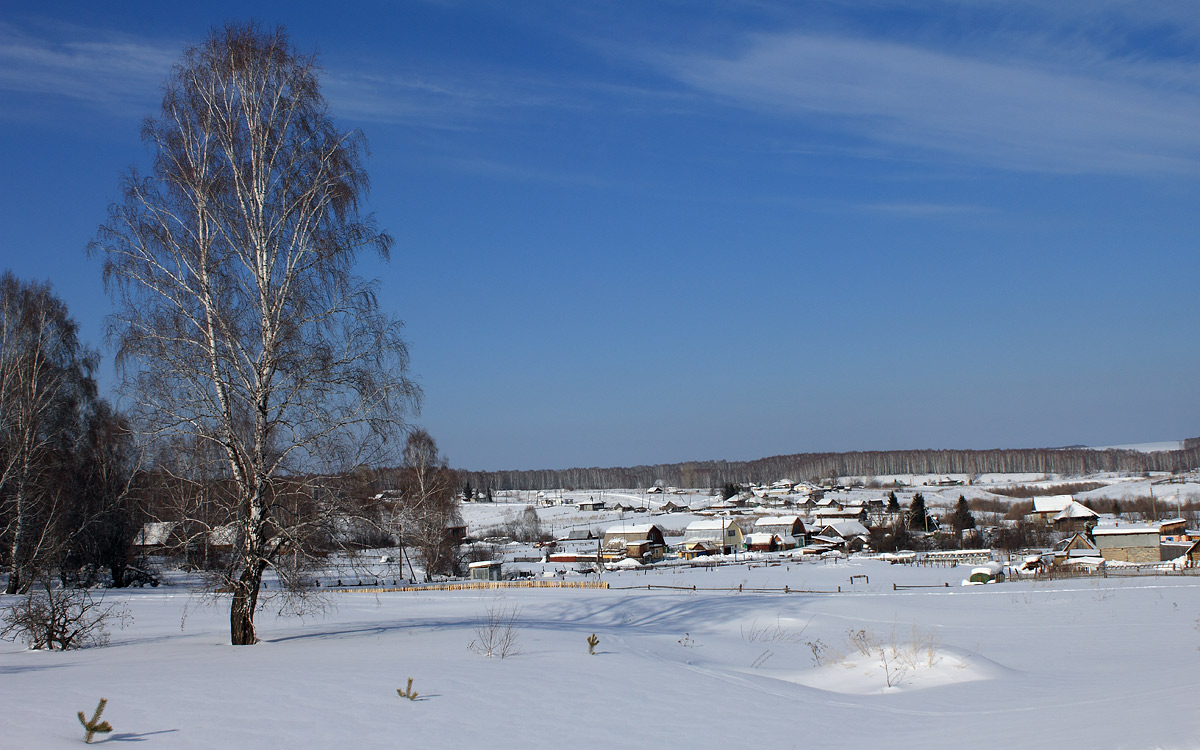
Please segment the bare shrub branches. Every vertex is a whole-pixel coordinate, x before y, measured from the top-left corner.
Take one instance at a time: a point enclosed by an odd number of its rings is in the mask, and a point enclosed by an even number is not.
[[[475,629],[476,638],[468,645],[469,649],[488,657],[497,657],[502,659],[520,653],[519,642],[519,619],[521,611],[519,607],[496,603],[488,606],[485,615]]]
[[[123,604],[105,603],[103,596],[93,597],[88,589],[54,588],[44,581],[40,589],[32,589],[17,601],[0,612],[0,638],[27,643],[30,649],[65,650],[107,645],[110,638],[109,625],[114,623],[121,629],[133,619]]]

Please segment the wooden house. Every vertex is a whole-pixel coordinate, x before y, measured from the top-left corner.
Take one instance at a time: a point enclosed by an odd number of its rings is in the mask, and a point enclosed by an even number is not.
[[[180,524],[173,522],[150,522],[144,524],[135,536],[133,543],[134,551],[140,554],[160,554],[179,544],[180,542],[177,531]]]
[[[1052,551],[1052,565],[1083,564],[1093,564],[1103,556],[1096,544],[1083,532],[1077,532],[1055,545]]]
[[[1057,531],[1072,533],[1077,532],[1083,532],[1096,525],[1098,518],[1098,514],[1080,503],[1072,500],[1065,508],[1053,517],[1052,524]]]
[[[1033,498],[1034,507],[1029,520],[1050,525],[1055,517],[1074,502],[1072,495],[1054,495]]]
[[[602,555],[605,560],[619,560],[625,558],[630,558],[646,563],[662,560],[667,546],[666,545],[662,529],[656,524],[626,524],[622,523],[609,528],[604,532],[601,548]]]
[[[1106,561],[1118,561],[1140,563],[1149,563],[1161,561],[1159,526],[1155,525],[1127,524],[1121,525],[1097,527],[1092,530],[1093,541]]]
[[[729,554],[744,547],[743,532],[736,522],[726,517],[693,521],[685,530],[682,553],[685,558],[690,559],[697,556],[713,554]]]
[[[753,536],[757,534],[769,534],[775,537],[775,549],[792,549],[798,546],[802,546],[805,541],[806,530],[804,524],[798,516],[771,516],[759,518],[755,523]]]

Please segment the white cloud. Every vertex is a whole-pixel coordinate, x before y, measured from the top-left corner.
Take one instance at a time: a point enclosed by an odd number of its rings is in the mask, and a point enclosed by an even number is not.
[[[150,42],[128,38],[122,35],[91,33],[86,41],[50,41],[25,33],[10,25],[0,23],[0,90],[22,94],[59,96],[117,109],[132,107],[143,110],[158,97],[159,85],[179,56],[180,45]]]
[[[727,102],[768,115],[803,119],[850,131],[873,141],[945,154],[971,162],[1022,170],[1079,172],[1200,173],[1200,101],[1195,82],[1200,79],[1200,66],[1180,62],[1106,61],[1071,68],[1062,60],[976,58],[887,41],[783,33],[751,36],[743,52],[730,56],[692,54],[661,58],[661,63],[683,83]]]

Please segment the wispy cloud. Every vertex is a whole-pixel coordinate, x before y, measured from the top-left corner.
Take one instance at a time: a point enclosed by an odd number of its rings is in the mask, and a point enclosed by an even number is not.
[[[516,80],[496,78],[489,80],[468,82],[435,73],[393,72],[383,67],[374,72],[364,73],[343,69],[326,70],[322,80],[324,93],[340,116],[374,122],[451,129],[475,127],[481,120],[489,120],[515,111],[545,106],[546,96],[534,85]]]
[[[141,112],[157,98],[161,82],[179,55],[180,44],[148,41],[116,33],[89,33],[84,41],[60,38],[53,41],[24,31],[10,24],[0,23],[0,90],[12,93],[62,97],[85,102],[107,109],[122,110],[135,107]]]
[[[1189,62],[1109,59],[1071,66],[1062,59],[980,57],[876,39],[779,33],[749,36],[742,51],[733,55],[683,54],[660,58],[661,65],[686,85],[718,99],[769,116],[796,118],[853,133],[872,141],[940,153],[970,162],[1022,170],[1077,172],[1200,173],[1200,99],[1200,66]]]
[[[974,215],[994,212],[994,209],[976,205],[962,204],[922,203],[878,203],[865,206],[867,210],[899,217],[912,218],[943,218],[956,215]]]

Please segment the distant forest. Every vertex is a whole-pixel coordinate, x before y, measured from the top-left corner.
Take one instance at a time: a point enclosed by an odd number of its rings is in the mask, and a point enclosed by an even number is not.
[[[992,450],[912,450],[790,454],[745,461],[705,461],[625,467],[495,471],[487,472],[459,471],[463,479],[479,490],[527,490],[557,488],[611,489],[652,487],[655,483],[682,488],[715,488],[729,484],[766,483],[786,478],[795,481],[812,481],[835,476],[869,477],[900,474],[945,474],[1023,473],[1077,475],[1105,472],[1139,473],[1153,471],[1184,471],[1200,467],[1200,438],[1185,439],[1181,450],[1147,453],[1129,450],[1095,450],[1079,448],[996,449]]]

